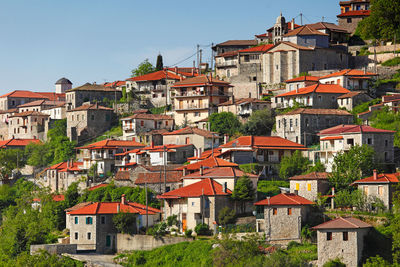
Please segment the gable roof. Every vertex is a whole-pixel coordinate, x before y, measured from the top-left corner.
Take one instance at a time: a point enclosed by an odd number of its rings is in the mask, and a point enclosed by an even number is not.
[[[313,229],[317,230],[322,229],[353,229],[368,228],[373,226],[360,220],[352,217],[339,217],[339,218],[325,222],[312,228]]]
[[[287,80],[286,79],[285,83],[300,82],[305,81],[309,81],[318,82],[319,81],[319,77],[307,75],[302,76],[291,79]]]
[[[209,131],[208,130],[200,129],[196,127],[187,127],[171,132],[167,132],[162,134],[163,136],[176,135],[181,135],[194,134],[202,136],[208,138],[212,138],[213,136],[217,138],[218,138],[218,133]]]
[[[327,180],[328,178],[328,173],[326,172],[312,172],[308,174],[294,176],[289,178],[289,180]]]
[[[322,135],[333,135],[351,133],[364,133],[362,132],[369,133],[395,133],[395,131],[386,130],[374,128],[370,126],[364,125],[346,125],[342,124],[326,129],[322,130],[317,134]]]
[[[276,115],[279,116],[292,115],[301,114],[320,115],[328,115],[347,116],[352,116],[352,114],[345,110],[333,109],[319,109],[303,108],[299,108],[282,114]]]
[[[311,205],[315,204],[315,203],[309,200],[295,194],[289,193],[282,193],[266,199],[257,202],[253,205],[264,206],[296,206],[307,205]]]
[[[137,142],[133,140],[116,140],[106,139],[101,141],[100,141],[90,144],[86,146],[80,147],[75,148],[78,149],[94,149],[109,148],[128,147],[145,147],[145,145]]]
[[[250,103],[254,103],[267,104],[271,103],[270,101],[266,101],[255,98],[235,98],[234,100],[234,104],[236,105],[240,105]],[[225,106],[234,105],[232,104],[232,100],[233,99],[229,100],[220,104],[217,105],[219,106]]]
[[[256,178],[259,176],[252,174],[250,174],[246,173],[235,167],[216,167],[203,169],[203,174],[199,171],[189,174],[183,177],[183,179],[214,178],[238,178],[243,176],[247,176],[250,178]]]
[[[322,79],[334,77],[345,76],[362,76],[360,77],[369,76],[377,76],[377,73],[367,72],[363,70],[353,69],[345,69],[337,72],[336,72],[320,77],[320,81]]]
[[[253,46],[258,44],[257,40],[230,40],[223,42],[216,45],[217,46],[249,46]]]
[[[279,46],[280,44],[284,44],[292,47],[293,48],[300,50],[314,50],[314,48],[310,47],[302,46],[291,42],[285,41],[283,41],[281,42],[277,44],[276,44],[274,48]],[[272,53],[277,52],[282,50],[277,50],[279,51],[271,51],[267,53]]]
[[[365,93],[358,91],[352,91],[346,94],[344,94],[338,97],[337,99],[340,99],[351,98],[360,94],[365,94]]]
[[[158,71],[135,77],[129,78],[126,80],[138,82],[143,81],[155,81],[162,80],[167,78],[169,79],[180,80],[183,78],[182,77],[177,75],[174,73],[167,71],[163,70],[159,70],[161,71]]]
[[[233,148],[240,147],[263,148],[288,149],[297,150],[295,149],[304,150],[308,149],[305,146],[277,136],[242,136],[227,143],[220,146],[220,148]]]
[[[371,14],[371,10],[352,10],[354,11],[350,11],[337,15],[337,17],[350,17],[365,16],[369,16]]]
[[[141,119],[148,120],[172,120],[174,119],[170,116],[162,114],[152,114],[142,113],[138,113],[131,116],[122,118],[121,120]]]
[[[163,172],[144,173],[140,173],[139,172],[138,177],[135,181],[135,185],[142,185],[146,183],[151,184],[155,184],[164,183],[164,172],[162,171]],[[182,173],[182,171],[167,171],[166,174],[166,183],[176,183],[181,181]]]
[[[238,167],[239,165],[235,163],[227,161],[223,159],[214,157],[212,157],[212,156],[208,158],[194,163],[179,167],[175,170],[181,170],[185,169],[189,171],[200,170],[201,167],[207,168],[222,167]]]
[[[0,148],[15,147],[24,147],[30,143],[35,143],[37,144],[42,142],[38,139],[16,139],[12,138],[14,139],[2,140],[0,142]]]
[[[298,95],[304,95],[312,93],[317,93],[338,94],[343,94],[351,92],[347,89],[339,85],[335,84],[323,84],[317,83],[317,84],[302,88],[281,94],[275,97],[295,96]]]
[[[133,213],[142,214],[140,215],[146,214],[146,206],[138,203],[132,202],[127,202],[124,204],[120,202],[97,202],[84,206],[80,208],[66,212],[71,215],[84,215],[107,214],[116,214],[119,212]],[[150,215],[155,214],[161,212],[160,210],[150,207],[148,207],[148,214]]]
[[[19,105],[18,108],[24,107],[41,106],[41,105],[56,106],[61,104],[65,104],[65,101],[52,101],[44,99],[40,100],[37,100],[23,104]]]
[[[317,35],[324,36],[328,36],[330,35],[321,32],[313,28],[308,25],[304,25],[291,31],[284,35],[284,37],[295,36],[302,36]]]
[[[225,195],[226,196],[232,194],[232,190],[227,189],[225,193],[221,184],[209,178],[206,178],[200,181],[165,193],[157,197],[161,199],[170,199],[185,198],[192,197],[209,196]]]
[[[318,30],[327,29],[331,31],[338,32],[349,33],[346,29],[340,26],[333,23],[325,22],[319,22],[312,24],[308,24],[309,27],[313,29]]]
[[[93,83],[94,84],[89,83],[85,83],[85,84],[78,87],[76,87],[66,91],[66,92],[81,91],[96,91],[113,92],[121,92],[111,87],[106,87],[106,86]]]
[[[377,175],[376,179],[372,176],[362,179],[354,181],[352,184],[352,185],[356,184],[373,183],[399,183],[399,181],[400,173],[382,173]]]
[[[23,98],[34,98],[40,99],[44,99],[48,98],[38,93],[26,90],[15,90],[11,92],[0,96],[0,98],[6,97]]]
[[[216,57],[232,57],[238,55],[239,51],[240,50],[235,50],[237,51],[231,51],[223,53],[220,54],[215,56]]]
[[[260,45],[256,46],[241,50],[237,51],[240,53],[261,53],[259,52],[263,53],[268,51],[275,46],[272,44],[262,44],[264,45]]]
[[[49,115],[41,112],[35,111],[27,111],[23,112],[15,113],[14,114],[9,116],[10,118],[14,117],[18,117],[35,116],[42,116],[47,117],[51,115]]]
[[[229,82],[223,81],[210,76],[204,75],[200,75],[200,76],[189,78],[186,79],[182,81],[176,83],[171,87],[181,87],[200,86],[209,86],[217,84],[219,85],[226,86],[231,86]]]
[[[164,145],[154,146],[149,146],[141,149],[143,150],[142,152],[146,150],[151,153],[152,152],[163,152],[165,148],[166,153],[174,150],[178,148],[188,147],[189,146],[193,146],[193,144],[175,145],[177,144],[168,144]]]

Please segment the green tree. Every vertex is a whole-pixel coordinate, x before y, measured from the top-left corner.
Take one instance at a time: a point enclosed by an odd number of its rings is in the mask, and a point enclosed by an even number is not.
[[[29,143],[25,148],[25,153],[28,157],[27,164],[36,167],[43,167],[48,165],[52,161],[52,157],[51,153],[48,148],[48,145],[47,145],[43,143]]]
[[[140,63],[136,69],[134,69],[131,71],[132,73],[131,77],[141,76],[146,74],[154,72],[155,70],[154,66],[150,63],[148,59],[146,59],[141,63]]]
[[[22,168],[25,164],[24,156],[24,152],[18,149],[1,149],[0,152],[0,179],[3,180],[9,178],[11,175],[13,170],[17,168],[17,160],[18,162],[18,167]]]
[[[370,16],[361,21],[358,25],[357,31],[361,36],[362,38],[367,39],[393,40],[396,35],[398,39],[400,35],[400,0],[371,0],[371,12]]]
[[[290,177],[304,173],[308,170],[310,163],[309,159],[302,156],[300,151],[296,150],[291,156],[283,157],[280,164],[279,176],[283,179],[287,179]]]
[[[159,71],[163,69],[163,58],[161,54],[160,53],[157,57],[156,66],[155,71]]]
[[[66,207],[71,207],[77,204],[78,204],[80,195],[79,192],[79,182],[73,182],[68,188],[64,195],[65,197],[65,203]]]
[[[222,225],[225,225],[234,223],[236,218],[236,214],[234,210],[229,208],[230,207],[225,207],[219,212],[218,217],[218,223]]]
[[[254,112],[249,118],[247,122],[243,125],[243,130],[244,134],[248,135],[265,136],[270,136],[275,122],[275,118],[274,113],[271,109],[262,109],[264,110],[259,110]]]
[[[134,234],[137,232],[136,225],[136,214],[124,212],[119,212],[118,214],[114,215],[112,219],[115,226],[118,232],[121,233]]]
[[[234,189],[231,196],[234,200],[238,201],[241,205],[242,214],[245,210],[245,203],[253,200],[255,196],[255,190],[254,190],[252,181],[246,176],[241,176],[237,181],[234,187]]]
[[[239,132],[241,128],[241,124],[238,119],[233,113],[229,112],[222,112],[218,113],[214,113],[210,115],[209,119],[210,127],[211,131],[217,132],[222,135],[227,134],[231,136]]]
[[[388,106],[383,108],[383,109],[375,111],[370,119],[370,122],[371,126],[376,128],[381,129],[396,131],[394,139],[394,146],[399,147],[400,147],[400,115],[397,113],[393,111],[389,110]]]
[[[371,175],[375,165],[374,158],[375,153],[373,149],[367,145],[360,146],[356,145],[351,148],[348,152],[343,152],[338,154],[334,159],[332,170],[329,176],[329,180],[332,185],[338,190],[345,189],[353,182],[360,179],[365,176]]]

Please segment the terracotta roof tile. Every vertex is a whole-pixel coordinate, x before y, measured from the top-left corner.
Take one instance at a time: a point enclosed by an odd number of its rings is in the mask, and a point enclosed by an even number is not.
[[[145,147],[145,145],[132,140],[115,140],[108,139],[100,141],[88,145],[83,147],[78,147],[75,149],[100,149],[105,147],[114,148],[134,147]]]
[[[346,17],[363,16],[369,16],[371,14],[371,10],[353,10],[355,11],[350,11],[337,15],[337,17]]]
[[[270,49],[274,47],[274,45],[272,44],[262,44],[264,45],[260,45],[256,46],[241,50],[237,51],[240,53],[251,53],[255,52],[262,53],[269,51]]]
[[[380,174],[377,174],[377,179],[374,178],[374,176],[372,176],[362,179],[354,181],[352,185],[356,184],[371,183],[399,183],[399,181],[400,173],[384,173]]]
[[[162,184],[164,181],[164,172],[155,172],[151,173],[140,173],[139,172],[138,177],[135,181],[135,185],[142,185],[146,183],[151,184],[157,184],[161,182]],[[182,171],[167,171],[166,174],[166,183],[177,183],[181,181],[182,173]]]
[[[133,213],[142,214],[146,214],[146,209],[141,204],[132,202],[126,202],[124,205],[120,202],[96,202],[89,205],[67,212],[68,214],[73,215],[84,215],[107,214],[116,214],[119,212]],[[160,210],[149,207],[149,211],[148,214],[155,214],[160,212]]]
[[[344,115],[348,116],[352,115],[352,114],[345,110],[333,109],[313,109],[303,108],[299,108],[294,110],[283,114],[277,115],[278,116],[279,116],[302,114],[321,115]]]
[[[320,141],[337,140],[339,140],[343,139],[343,136],[330,136],[321,138],[320,137]]]
[[[327,180],[328,178],[328,173],[326,172],[312,172],[312,173],[301,175],[294,176],[289,178],[289,180]]]
[[[234,101],[236,106],[237,105],[238,105],[250,103],[255,103],[268,104],[271,102],[269,101],[265,101],[255,98],[236,98]],[[232,105],[232,100],[230,100],[223,103],[217,105],[219,106],[227,106]]]
[[[101,183],[103,184],[101,184],[88,188],[88,191],[92,191],[99,188],[106,187],[109,185],[107,184]]]
[[[291,79],[285,81],[285,83],[299,82],[306,81],[310,81],[317,82],[319,81],[319,77],[306,75],[304,76],[302,76]]]
[[[9,116],[10,118],[13,117],[17,117],[34,116],[42,116],[47,117],[51,115],[46,114],[36,111],[27,111],[25,112],[14,113],[13,115]]]
[[[115,176],[115,180],[121,180],[119,181],[126,180],[130,180],[130,172],[128,171],[118,171]]]
[[[312,228],[316,230],[321,229],[351,229],[368,228],[373,226],[360,220],[352,217],[339,217],[339,218],[323,223]]]
[[[315,204],[315,203],[309,200],[295,194],[289,193],[282,193],[277,195],[276,195],[268,199],[268,198],[255,203],[254,205],[267,206],[290,206],[295,205],[293,206],[307,205],[311,205]]]
[[[296,150],[297,149],[304,150],[308,149],[302,145],[280,137],[274,136],[242,136],[238,138],[220,146],[220,148],[229,148],[244,147],[259,148],[278,147],[281,149],[292,149]]]
[[[338,32],[349,33],[346,29],[340,26],[333,23],[325,22],[316,22],[318,23],[310,24],[306,24],[311,28],[312,28],[316,30],[320,30],[327,29],[334,32]]]
[[[253,46],[258,44],[257,40],[229,40],[222,43],[217,44],[216,46],[244,46],[248,45],[249,46]]]
[[[7,139],[9,140],[4,140],[0,141],[0,148],[15,147],[17,146],[24,147],[30,143],[40,143],[42,142],[38,139]]]
[[[82,105],[74,109],[66,111],[69,112],[77,111],[88,110],[105,110],[112,111],[115,109],[97,105],[99,104],[84,104],[86,105]]]
[[[81,91],[100,91],[117,92],[121,92],[117,90],[110,87],[106,87],[103,85],[99,85],[94,83],[94,84],[87,83],[81,86],[77,87],[76,87],[66,91],[66,92]]]
[[[238,167],[238,164],[224,160],[224,159],[213,157],[212,156],[208,158],[207,159],[198,161],[198,162],[179,167],[177,170],[181,170],[186,169],[190,171],[200,170],[201,167],[207,168],[222,167]]]
[[[393,131],[385,130],[381,129],[377,129],[370,126],[364,125],[347,125],[341,124],[343,125],[338,125],[321,131],[320,130],[319,135],[334,135],[350,133],[360,133],[364,132],[369,133],[396,133]]]
[[[357,91],[352,91],[346,94],[344,94],[338,97],[337,99],[340,99],[351,98],[360,94],[364,94],[363,92]]]
[[[170,116],[161,114],[153,114],[139,113],[128,117],[122,118],[121,120],[141,119],[150,120],[172,120],[174,119]]]
[[[298,95],[306,95],[312,93],[317,93],[338,94],[345,94],[351,92],[347,89],[342,87],[342,86],[335,84],[322,84],[318,83],[318,84],[313,85],[295,90],[285,93],[281,94],[275,97],[295,96]]]
[[[345,76],[377,76],[377,74],[376,73],[366,72],[364,70],[352,69],[346,69],[333,73],[320,77],[320,81],[322,79],[334,77]]]
[[[213,136],[216,138],[218,138],[218,133],[213,132],[202,129],[200,129],[196,127],[186,127],[172,132],[168,132],[163,134],[164,136],[175,135],[183,135],[194,134],[202,136],[208,138],[212,138]]]
[[[330,35],[321,32],[313,28],[308,25],[305,25],[291,31],[284,35],[285,37],[290,36],[302,36],[315,35],[328,36]]]
[[[229,82],[224,81],[205,75],[195,77],[186,79],[182,81],[176,83],[171,87],[181,87],[200,86],[209,86],[214,85],[231,86]]]
[[[0,97],[1,98],[6,97],[23,98],[35,98],[40,99],[44,99],[48,98],[38,93],[26,90],[16,90],[9,93],[5,94],[1,96]]]
[[[168,79],[181,80],[182,78],[182,77],[168,71],[167,73],[165,70],[161,70],[155,72],[127,79],[127,80],[132,81],[140,82],[141,81],[156,81],[168,78]]]
[[[203,174],[202,176],[200,171],[199,171],[189,174],[183,177],[183,179],[212,178],[238,178],[243,176],[247,176],[250,178],[257,178],[258,176],[253,174],[249,174],[244,172],[237,168],[233,167],[215,167],[211,168],[207,168],[203,170]]]

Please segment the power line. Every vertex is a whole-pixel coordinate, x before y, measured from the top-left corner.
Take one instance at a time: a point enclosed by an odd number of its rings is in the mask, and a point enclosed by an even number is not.
[[[197,54],[197,52],[195,52],[195,53],[188,57],[178,62],[173,64],[168,64],[171,66],[175,66],[181,63],[186,61],[187,60],[188,60]]]

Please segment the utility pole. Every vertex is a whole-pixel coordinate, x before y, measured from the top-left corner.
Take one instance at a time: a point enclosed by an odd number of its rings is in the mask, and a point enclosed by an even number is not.
[[[200,50],[200,46],[201,45],[197,44],[197,67],[199,70],[199,59],[200,53],[199,55]]]
[[[202,61],[202,49],[200,49],[199,54],[200,55],[199,58],[200,59],[199,70],[200,72],[200,68]]]
[[[166,100],[165,105],[164,114],[166,114],[168,103],[168,96],[169,96],[168,92],[169,94],[168,89],[168,68],[167,66],[165,71],[166,73],[166,79],[165,84],[166,82],[165,95]]]
[[[322,22],[324,22],[324,18],[326,17],[322,16]]]
[[[210,66],[211,72],[213,69],[213,64],[214,56],[214,52],[213,48],[214,44],[212,42],[211,47],[211,62]]]
[[[147,182],[145,182],[145,188],[146,204],[146,233],[148,229],[148,202],[147,187]]]
[[[374,73],[377,73],[377,62],[376,47],[376,40],[374,40]]]

